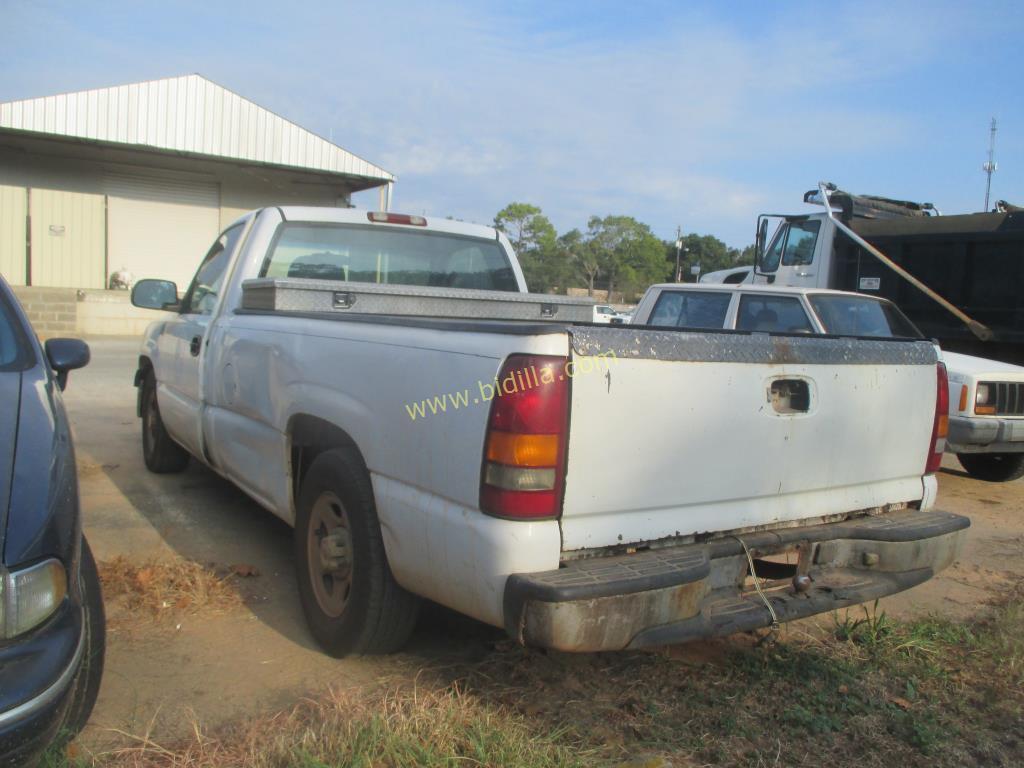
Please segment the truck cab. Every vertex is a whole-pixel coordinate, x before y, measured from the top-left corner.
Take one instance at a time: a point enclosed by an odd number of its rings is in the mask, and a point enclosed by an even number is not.
[[[871,231],[870,223],[916,221],[919,229],[929,230],[928,220],[936,219],[940,214],[933,204],[897,200],[875,196],[853,195],[838,189],[833,184],[822,182],[817,189],[806,192],[803,197],[804,204],[824,207],[825,212],[809,214],[763,214],[758,217],[754,281],[798,287],[879,292],[882,282],[877,269],[869,269],[861,276],[861,256],[872,257],[858,252],[859,230]],[[844,268],[844,261],[848,261],[852,251],[858,267],[852,281]],[[901,278],[890,272],[885,275],[887,283],[895,283]],[[772,221],[776,222],[770,242],[767,237]]]
[[[764,243],[770,221],[777,220],[772,238],[759,251],[759,258],[754,270],[753,282],[805,288],[832,288],[831,274],[833,263],[833,242],[838,235],[827,214],[781,216],[763,215],[759,218],[759,242]]]

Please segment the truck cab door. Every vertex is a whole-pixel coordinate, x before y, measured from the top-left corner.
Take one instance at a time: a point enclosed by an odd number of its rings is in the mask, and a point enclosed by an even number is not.
[[[782,286],[809,287],[827,287],[827,269],[822,268],[827,261],[822,254],[826,238],[822,237],[823,224],[821,216],[787,217],[778,227],[758,266],[759,282],[769,282]]]
[[[203,457],[201,414],[203,404],[201,379],[204,354],[210,324],[219,303],[220,292],[243,228],[240,223],[222,233],[207,253],[183,299],[179,317],[167,326],[165,333],[173,347],[174,362],[172,375],[161,388],[161,415],[168,432],[195,456]]]

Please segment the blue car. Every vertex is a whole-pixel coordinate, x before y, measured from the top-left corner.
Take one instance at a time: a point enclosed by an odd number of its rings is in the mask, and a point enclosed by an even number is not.
[[[6,282],[0,276],[0,767],[31,766],[50,745],[68,740],[84,726],[95,704],[103,668],[105,641],[104,613],[97,568],[82,531],[74,450],[61,393],[67,382],[68,372],[89,363],[89,348],[77,339],[51,339],[41,346]]]

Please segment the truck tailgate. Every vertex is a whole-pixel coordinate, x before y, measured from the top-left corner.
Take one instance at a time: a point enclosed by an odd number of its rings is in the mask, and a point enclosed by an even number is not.
[[[921,499],[936,399],[936,351],[929,342],[754,334],[576,327],[570,332],[576,373],[572,381],[571,425],[562,525],[563,551],[654,541],[665,538],[777,525]]]

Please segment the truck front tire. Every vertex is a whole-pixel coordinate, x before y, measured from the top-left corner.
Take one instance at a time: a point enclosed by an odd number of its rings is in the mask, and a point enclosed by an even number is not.
[[[96,564],[87,541],[83,535],[80,565],[79,580],[83,610],[83,631],[85,635],[82,662],[74,683],[73,692],[65,723],[65,738],[69,739],[78,734],[85,726],[92,712],[97,699],[104,667],[105,653],[105,613],[100,580]]]
[[[1005,482],[1015,480],[1024,476],[1024,453],[998,453],[984,454],[961,453],[956,455],[962,465],[971,477],[990,482]]]
[[[152,472],[161,474],[181,472],[188,465],[189,454],[169,436],[161,419],[157,399],[157,390],[155,376],[150,372],[145,377],[142,383],[141,403],[143,455],[146,466]]]
[[[369,476],[361,459],[355,451],[336,449],[323,452],[315,458],[302,480],[298,499],[294,543],[298,588],[303,609],[313,636],[329,655],[339,658],[351,654],[382,654],[397,651],[405,644],[415,625],[420,600],[397,584],[388,565]]]

